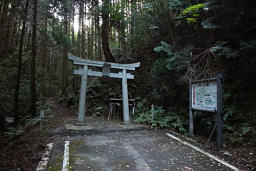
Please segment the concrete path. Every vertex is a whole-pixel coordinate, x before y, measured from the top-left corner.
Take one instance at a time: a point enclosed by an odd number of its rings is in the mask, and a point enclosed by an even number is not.
[[[53,152],[48,167],[47,171],[56,170],[62,170],[63,162],[64,145],[65,141],[70,141],[69,150],[69,161],[68,170],[81,171],[116,171],[137,170],[141,171],[174,170],[192,170],[199,171],[208,170],[206,171],[215,170],[231,170],[222,164],[186,146],[181,143],[166,136],[166,132],[146,129],[141,128],[136,130],[130,126],[129,129],[118,129],[118,125],[116,131],[110,129],[107,131],[100,131],[99,128],[93,134],[92,129],[89,133],[85,131],[83,132],[69,132],[55,143]]]

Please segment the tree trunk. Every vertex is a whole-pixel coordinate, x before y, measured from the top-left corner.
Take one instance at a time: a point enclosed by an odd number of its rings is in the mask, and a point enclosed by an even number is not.
[[[4,57],[8,57],[9,55],[9,46],[10,48],[9,43],[10,41],[9,40],[10,32],[12,24],[12,23],[14,19],[15,13],[14,15],[16,8],[16,1],[13,1],[11,7],[12,7],[10,11],[10,15],[8,16],[9,20],[8,18],[8,23],[7,25],[5,37],[2,45],[1,49],[5,49]]]
[[[98,56],[97,51],[98,53],[97,48],[97,37],[98,39],[97,34],[97,30],[98,32],[97,27],[97,15],[95,11],[94,13],[94,40],[93,44],[94,48],[94,54],[96,61],[97,59],[97,54]]]
[[[87,54],[86,56],[85,45],[85,23],[84,21],[86,17],[86,15],[84,11],[85,11],[85,7],[84,2],[81,2],[80,7],[81,23],[81,39],[80,37],[81,41],[81,46],[80,44],[81,48],[81,56],[82,58],[86,58]]]
[[[121,5],[122,5],[121,9],[122,13],[121,11],[122,15],[122,20],[120,22],[120,32],[122,32],[118,34],[121,36],[120,39],[121,46],[123,50],[123,54],[122,54],[126,60],[127,47],[125,39],[126,39],[125,24],[125,13],[124,9],[125,11],[125,6],[124,6],[122,1],[124,0],[121,0]]]
[[[135,14],[137,11],[136,0],[131,0],[131,21],[130,19],[131,25],[130,23],[131,27],[130,34],[132,37],[134,35],[135,27]]]
[[[2,116],[1,112],[0,114],[0,133],[6,131],[5,124],[5,120],[4,116]]]
[[[95,16],[96,21],[94,22],[96,22],[96,26],[95,26],[97,30],[97,42],[94,43],[98,45],[99,46],[95,46],[95,48],[98,47],[98,52],[97,56],[98,54],[98,59],[101,60],[102,60],[102,56],[101,53],[102,55],[101,48],[102,43],[101,40],[101,35],[100,22],[99,13],[97,10],[96,14],[96,18]],[[99,2],[100,1],[96,0],[95,3],[96,6],[99,7]],[[95,34],[95,38],[96,40],[96,36]]]
[[[88,59],[92,59],[92,55],[91,51],[92,53],[91,48],[91,28],[90,27],[92,22],[89,18],[88,24],[89,28],[88,26],[87,35],[87,41],[88,39],[87,44],[88,58]]]
[[[17,71],[16,84],[15,92],[14,109],[14,114],[15,122],[17,125],[18,121],[19,103],[19,94],[20,86],[21,74],[22,60],[23,50],[23,46],[25,31],[26,24],[27,18],[27,12],[29,3],[28,0],[26,0],[26,3],[24,11],[24,17],[22,23],[22,29],[21,33],[19,46],[18,59]]]
[[[25,42],[25,44],[24,48],[26,52],[30,49],[31,49],[31,43],[30,38],[31,40],[31,33],[32,35],[31,31],[32,32],[30,28],[27,32],[28,32],[27,40],[25,40],[24,44]]]
[[[98,33],[97,31],[98,39],[98,57],[101,61],[102,59],[102,48],[101,33],[101,28],[99,23],[100,19],[99,20],[99,15],[98,13],[97,20],[97,27]]]
[[[67,70],[67,45],[64,45],[63,49],[62,60],[62,94],[63,96],[66,92],[67,87],[68,83]],[[67,36],[68,32],[68,24],[67,17],[68,13],[67,8],[64,8],[64,32]],[[63,2],[67,4],[67,0],[66,0]]]
[[[6,21],[8,12],[8,6],[9,2],[8,1],[4,1],[3,5],[3,9],[0,17],[0,34],[1,32],[0,37],[0,59],[2,58],[5,51],[6,50],[3,45],[4,45],[5,41],[4,43],[4,37],[6,33],[6,26],[8,22]]]
[[[22,23],[22,21],[20,21],[18,25],[17,30],[15,34],[15,38],[14,40],[13,38],[14,42],[16,48],[18,46],[20,31],[20,29],[19,29]]]
[[[33,0],[34,7],[33,12],[33,22],[32,39],[32,49],[31,66],[31,101],[30,108],[32,116],[36,116],[36,93],[35,76],[36,72],[35,68],[36,64],[37,48],[36,42],[37,36],[37,0]]]
[[[75,23],[74,19],[75,21],[75,3],[76,2],[72,1],[72,47],[73,47],[71,51],[74,55],[75,51],[75,48],[74,50],[75,44],[75,32],[74,27]]]
[[[46,13],[45,16],[44,30],[43,41],[43,45],[42,60],[42,93],[45,98],[47,96],[46,89],[46,75],[47,69],[46,65],[47,61],[47,22],[48,18]]]
[[[112,54],[109,47],[109,43],[108,36],[110,27],[109,22],[109,10],[110,2],[109,0],[105,0],[103,3],[102,16],[103,21],[102,26],[102,34],[101,32],[102,40],[102,46],[104,54],[105,57],[108,62],[115,62],[115,59]]]
[[[11,34],[9,46],[11,46],[11,47],[14,46],[13,40],[14,40],[17,30],[17,29],[19,25],[18,20],[17,22],[17,18],[14,23],[15,23],[13,27],[12,34]],[[11,48],[9,47],[8,47],[9,50]]]

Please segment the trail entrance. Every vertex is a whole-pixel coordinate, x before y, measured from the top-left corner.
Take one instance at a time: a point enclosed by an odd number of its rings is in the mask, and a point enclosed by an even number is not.
[[[82,75],[80,92],[80,96],[78,114],[78,122],[84,122],[85,120],[86,104],[86,99],[87,81],[88,75],[91,76],[106,77],[117,78],[121,78],[122,80],[122,89],[123,109],[123,121],[127,124],[130,120],[129,112],[128,95],[128,90],[127,79],[134,79],[134,75],[127,73],[127,70],[136,70],[134,69],[140,66],[140,62],[131,64],[122,64],[105,62],[101,61],[97,61],[89,60],[81,58],[75,56],[70,53],[68,53],[68,59],[73,61],[73,64],[83,66],[83,69],[74,70],[74,74]],[[88,69],[88,67],[98,67],[102,68],[102,72],[96,71],[91,70],[93,69]],[[111,72],[111,68],[122,70],[122,72],[114,73]]]

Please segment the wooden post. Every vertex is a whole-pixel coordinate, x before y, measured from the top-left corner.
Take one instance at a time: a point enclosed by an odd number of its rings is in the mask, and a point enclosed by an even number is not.
[[[194,126],[193,119],[192,102],[192,85],[191,81],[192,81],[190,77],[189,82],[189,135],[192,136],[194,135],[194,128],[193,130]]]
[[[126,123],[130,122],[129,111],[128,97],[128,93],[127,78],[127,74],[126,69],[123,69],[122,74],[123,74],[122,77],[122,90],[123,106],[123,119],[124,123]]]
[[[223,94],[222,85],[222,81],[223,75],[219,73],[217,76],[217,125],[216,123],[217,127],[217,148],[219,151],[222,147],[223,141],[223,135],[222,131],[223,127],[223,119],[222,115],[223,109],[223,100],[222,98]]]
[[[83,70],[81,82],[80,95],[79,105],[78,114],[78,122],[84,122],[84,120],[86,109],[86,92],[87,84],[88,70],[88,66],[86,65],[84,65]]]

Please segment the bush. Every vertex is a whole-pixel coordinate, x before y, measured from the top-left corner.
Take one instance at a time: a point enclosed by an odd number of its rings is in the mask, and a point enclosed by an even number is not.
[[[143,108],[143,106],[141,102],[139,105],[138,103],[138,108],[136,111],[136,112],[138,116],[135,120],[136,123],[145,123],[151,125],[151,127],[170,128],[172,128],[182,133],[186,133],[186,131],[184,127],[185,123],[181,116],[178,115],[173,112],[169,112],[168,115],[164,115],[166,114],[165,110],[161,107],[157,106],[152,107],[150,110],[148,109]]]

